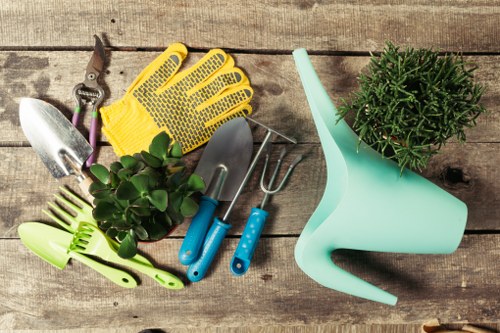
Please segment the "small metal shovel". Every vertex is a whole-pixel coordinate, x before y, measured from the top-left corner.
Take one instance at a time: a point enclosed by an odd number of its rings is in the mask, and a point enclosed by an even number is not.
[[[22,98],[19,107],[19,114],[21,126],[28,140],[43,162],[49,170],[53,177],[57,179],[65,176],[72,175],[76,176],[78,182],[81,189],[86,195],[88,199],[92,202],[93,198],[88,193],[88,188],[92,181],[82,170],[82,166],[92,153],[93,149],[82,135],[57,108],[48,103],[38,99],[28,98]]]

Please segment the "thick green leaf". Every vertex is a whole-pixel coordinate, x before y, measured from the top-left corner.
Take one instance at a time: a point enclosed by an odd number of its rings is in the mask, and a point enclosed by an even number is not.
[[[160,173],[151,167],[147,166],[149,167],[144,168],[140,173],[141,174],[148,176],[149,184],[149,189],[157,187],[158,184],[161,177]]]
[[[163,160],[163,166],[170,165],[168,164],[173,165],[178,163],[182,163],[180,158],[179,158],[168,157]]]
[[[152,142],[149,147],[149,153],[161,160],[165,160],[167,157],[168,150],[170,143],[170,138],[167,133],[163,131],[164,132],[161,132],[153,138]]]
[[[112,162],[110,166],[110,170],[115,173],[118,173],[122,168],[123,170],[123,165],[119,162]]]
[[[124,168],[133,169],[134,169],[137,164],[138,164],[138,160],[132,156],[129,155],[125,155],[120,158],[120,161]]]
[[[172,145],[170,152],[170,156],[175,158],[179,158],[183,156],[182,152],[182,148],[180,143],[178,142],[174,142]]]
[[[122,180],[129,180],[132,175],[134,174],[133,170],[125,168],[118,171],[117,176]]]
[[[164,212],[165,211],[168,205],[168,195],[167,191],[163,190],[159,189],[161,190],[156,190],[152,191],[148,197],[148,198],[152,205],[154,205],[159,211]]]
[[[123,241],[128,234],[128,231],[119,231],[117,237],[117,238],[120,242]]]
[[[118,236],[118,230],[114,228],[110,228],[106,230],[106,235],[113,239]]]
[[[123,258],[126,259],[134,257],[137,253],[137,244],[134,231],[131,230],[129,233],[128,232],[122,241],[121,240],[120,246],[118,250],[118,255]]]
[[[100,221],[104,221],[113,217],[113,215],[116,211],[116,207],[112,204],[108,202],[104,201],[102,201],[97,204],[95,208],[93,209],[92,214],[95,220]]]
[[[149,238],[148,232],[146,230],[143,226],[139,225],[138,225],[134,227],[134,229],[135,233],[140,240],[148,240]]]
[[[185,217],[191,217],[195,215],[198,210],[198,205],[194,200],[189,197],[185,197],[182,202],[180,209],[181,214]]]
[[[116,173],[112,171],[110,173],[110,183],[109,183],[112,189],[116,189],[117,187],[120,183],[120,179]]]
[[[145,163],[150,166],[154,168],[158,168],[162,166],[162,161],[149,153],[145,151],[143,151],[142,150],[141,155]]]
[[[89,187],[89,193],[94,197],[97,199],[104,199],[110,196],[110,191],[107,186],[99,181],[97,181],[92,183]]]
[[[150,183],[149,176],[148,176],[144,174],[139,174],[132,176],[130,179],[130,181],[141,195],[143,195],[149,192],[150,188]]]
[[[183,200],[183,196],[181,193],[177,192],[173,192],[169,193],[169,206],[173,207],[176,211],[179,211]]]
[[[116,195],[119,200],[133,200],[137,199],[140,195],[139,191],[138,191],[132,183],[128,181],[123,181],[118,187],[116,191]]]
[[[144,225],[144,226],[148,233],[150,241],[151,240],[157,240],[161,239],[166,236],[170,229],[170,227],[167,227],[165,223],[153,222],[151,222]],[[156,221],[156,217],[155,215],[155,219]]]
[[[106,184],[109,182],[110,177],[110,173],[107,168],[100,164],[95,163],[97,164],[93,164],[90,168],[90,171],[101,183]]]
[[[187,183],[190,191],[203,191],[205,188],[205,183],[201,177],[196,174],[191,174],[188,179]]]
[[[112,221],[106,221],[102,223],[99,226],[102,230],[106,230],[112,227],[113,225]]]
[[[150,216],[151,214],[151,209],[150,207],[148,198],[144,197],[146,198],[140,198],[136,200],[128,207],[132,212],[134,214],[138,216]]]
[[[119,219],[115,219],[111,221],[113,224],[113,228],[117,229],[118,230],[129,230],[131,226],[131,225],[125,218],[121,218]]]

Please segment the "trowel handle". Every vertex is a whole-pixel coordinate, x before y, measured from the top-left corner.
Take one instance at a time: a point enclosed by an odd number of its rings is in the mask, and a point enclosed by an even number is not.
[[[193,282],[197,282],[203,279],[217,253],[220,246],[228,231],[232,226],[223,222],[218,218],[215,218],[213,223],[206,237],[201,254],[197,261],[196,261],[190,265],[187,271],[187,276],[189,280]]]
[[[233,275],[240,276],[246,273],[250,265],[254,253],[257,246],[268,215],[268,212],[259,208],[253,207],[251,212],[236,250],[230,264],[230,269]]]
[[[202,196],[201,198],[199,210],[192,220],[178,254],[179,260],[183,265],[189,265],[197,259],[207,231],[214,214],[215,210],[219,203],[218,201],[207,196]]]
[[[81,175],[78,176],[78,184],[80,188],[80,189],[84,195],[86,200],[91,204],[93,203],[94,198],[89,192],[89,188],[93,181],[88,172],[82,170]]]

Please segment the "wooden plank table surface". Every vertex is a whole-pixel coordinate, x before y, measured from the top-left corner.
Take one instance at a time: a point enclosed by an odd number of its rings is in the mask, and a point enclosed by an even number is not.
[[[500,329],[500,0],[396,0],[286,1],[269,0],[217,1],[20,0],[2,2],[0,9],[0,236],[0,332],[138,332],[146,328],[169,332],[292,332],[373,333],[420,332],[420,324],[435,317],[455,328],[466,322],[490,329]],[[20,127],[18,116],[19,98],[27,96],[50,101],[69,117],[73,106],[71,90],[82,78],[93,47],[93,33],[102,36],[109,60],[104,78],[107,105],[121,97],[136,75],[172,42],[181,41],[190,48],[186,67],[200,59],[209,49],[220,47],[231,53],[250,78],[254,91],[254,118],[299,139],[294,152],[308,155],[296,170],[285,190],[274,197],[269,207],[271,216],[249,272],[241,278],[232,277],[227,266],[243,230],[246,213],[263,198],[254,176],[236,207],[233,226],[207,278],[178,292],[168,291],[140,275],[141,283],[136,289],[121,289],[77,262],[60,271],[39,259],[20,243],[16,228],[24,221],[48,221],[41,212],[61,184],[77,190],[73,180],[54,181],[30,146]],[[306,99],[290,52],[299,47],[307,48],[323,84],[336,104],[357,88],[357,76],[369,61],[369,52],[382,50],[385,41],[416,47],[430,47],[445,52],[462,52],[468,61],[478,64],[477,81],[488,87],[482,101],[489,112],[478,119],[478,126],[467,131],[467,144],[449,143],[421,174],[465,202],[470,210],[465,235],[457,251],[449,255],[419,255],[344,251],[333,255],[340,266],[400,297],[395,307],[364,300],[321,287],[301,271],[292,256],[296,241],[323,194],[326,178],[325,162]],[[187,222],[165,240],[140,246],[142,252],[159,266],[184,276],[185,268],[177,261],[177,252],[187,229]],[[105,137],[101,137],[98,161],[107,164],[117,159]],[[195,165],[203,149],[199,149],[185,156],[189,165]],[[262,140],[263,132],[254,131],[256,146]]]

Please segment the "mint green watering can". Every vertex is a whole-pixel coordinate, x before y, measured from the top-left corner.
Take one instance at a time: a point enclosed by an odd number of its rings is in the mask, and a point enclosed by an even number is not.
[[[312,65],[305,49],[297,49],[293,54],[319,136],[326,161],[327,171],[327,183],[322,199],[303,230],[295,247],[295,258],[300,268],[314,280],[322,285],[348,294],[391,305],[396,305],[397,297],[351,274],[335,265],[331,258],[332,251],[339,249],[349,249],[369,251],[432,254],[446,254],[455,251],[462,239],[467,217],[467,208],[464,203],[424,178],[407,169],[400,176],[400,169],[394,162],[384,158],[362,141],[358,150],[358,138],[344,120],[337,121],[337,110],[322,85]]]

